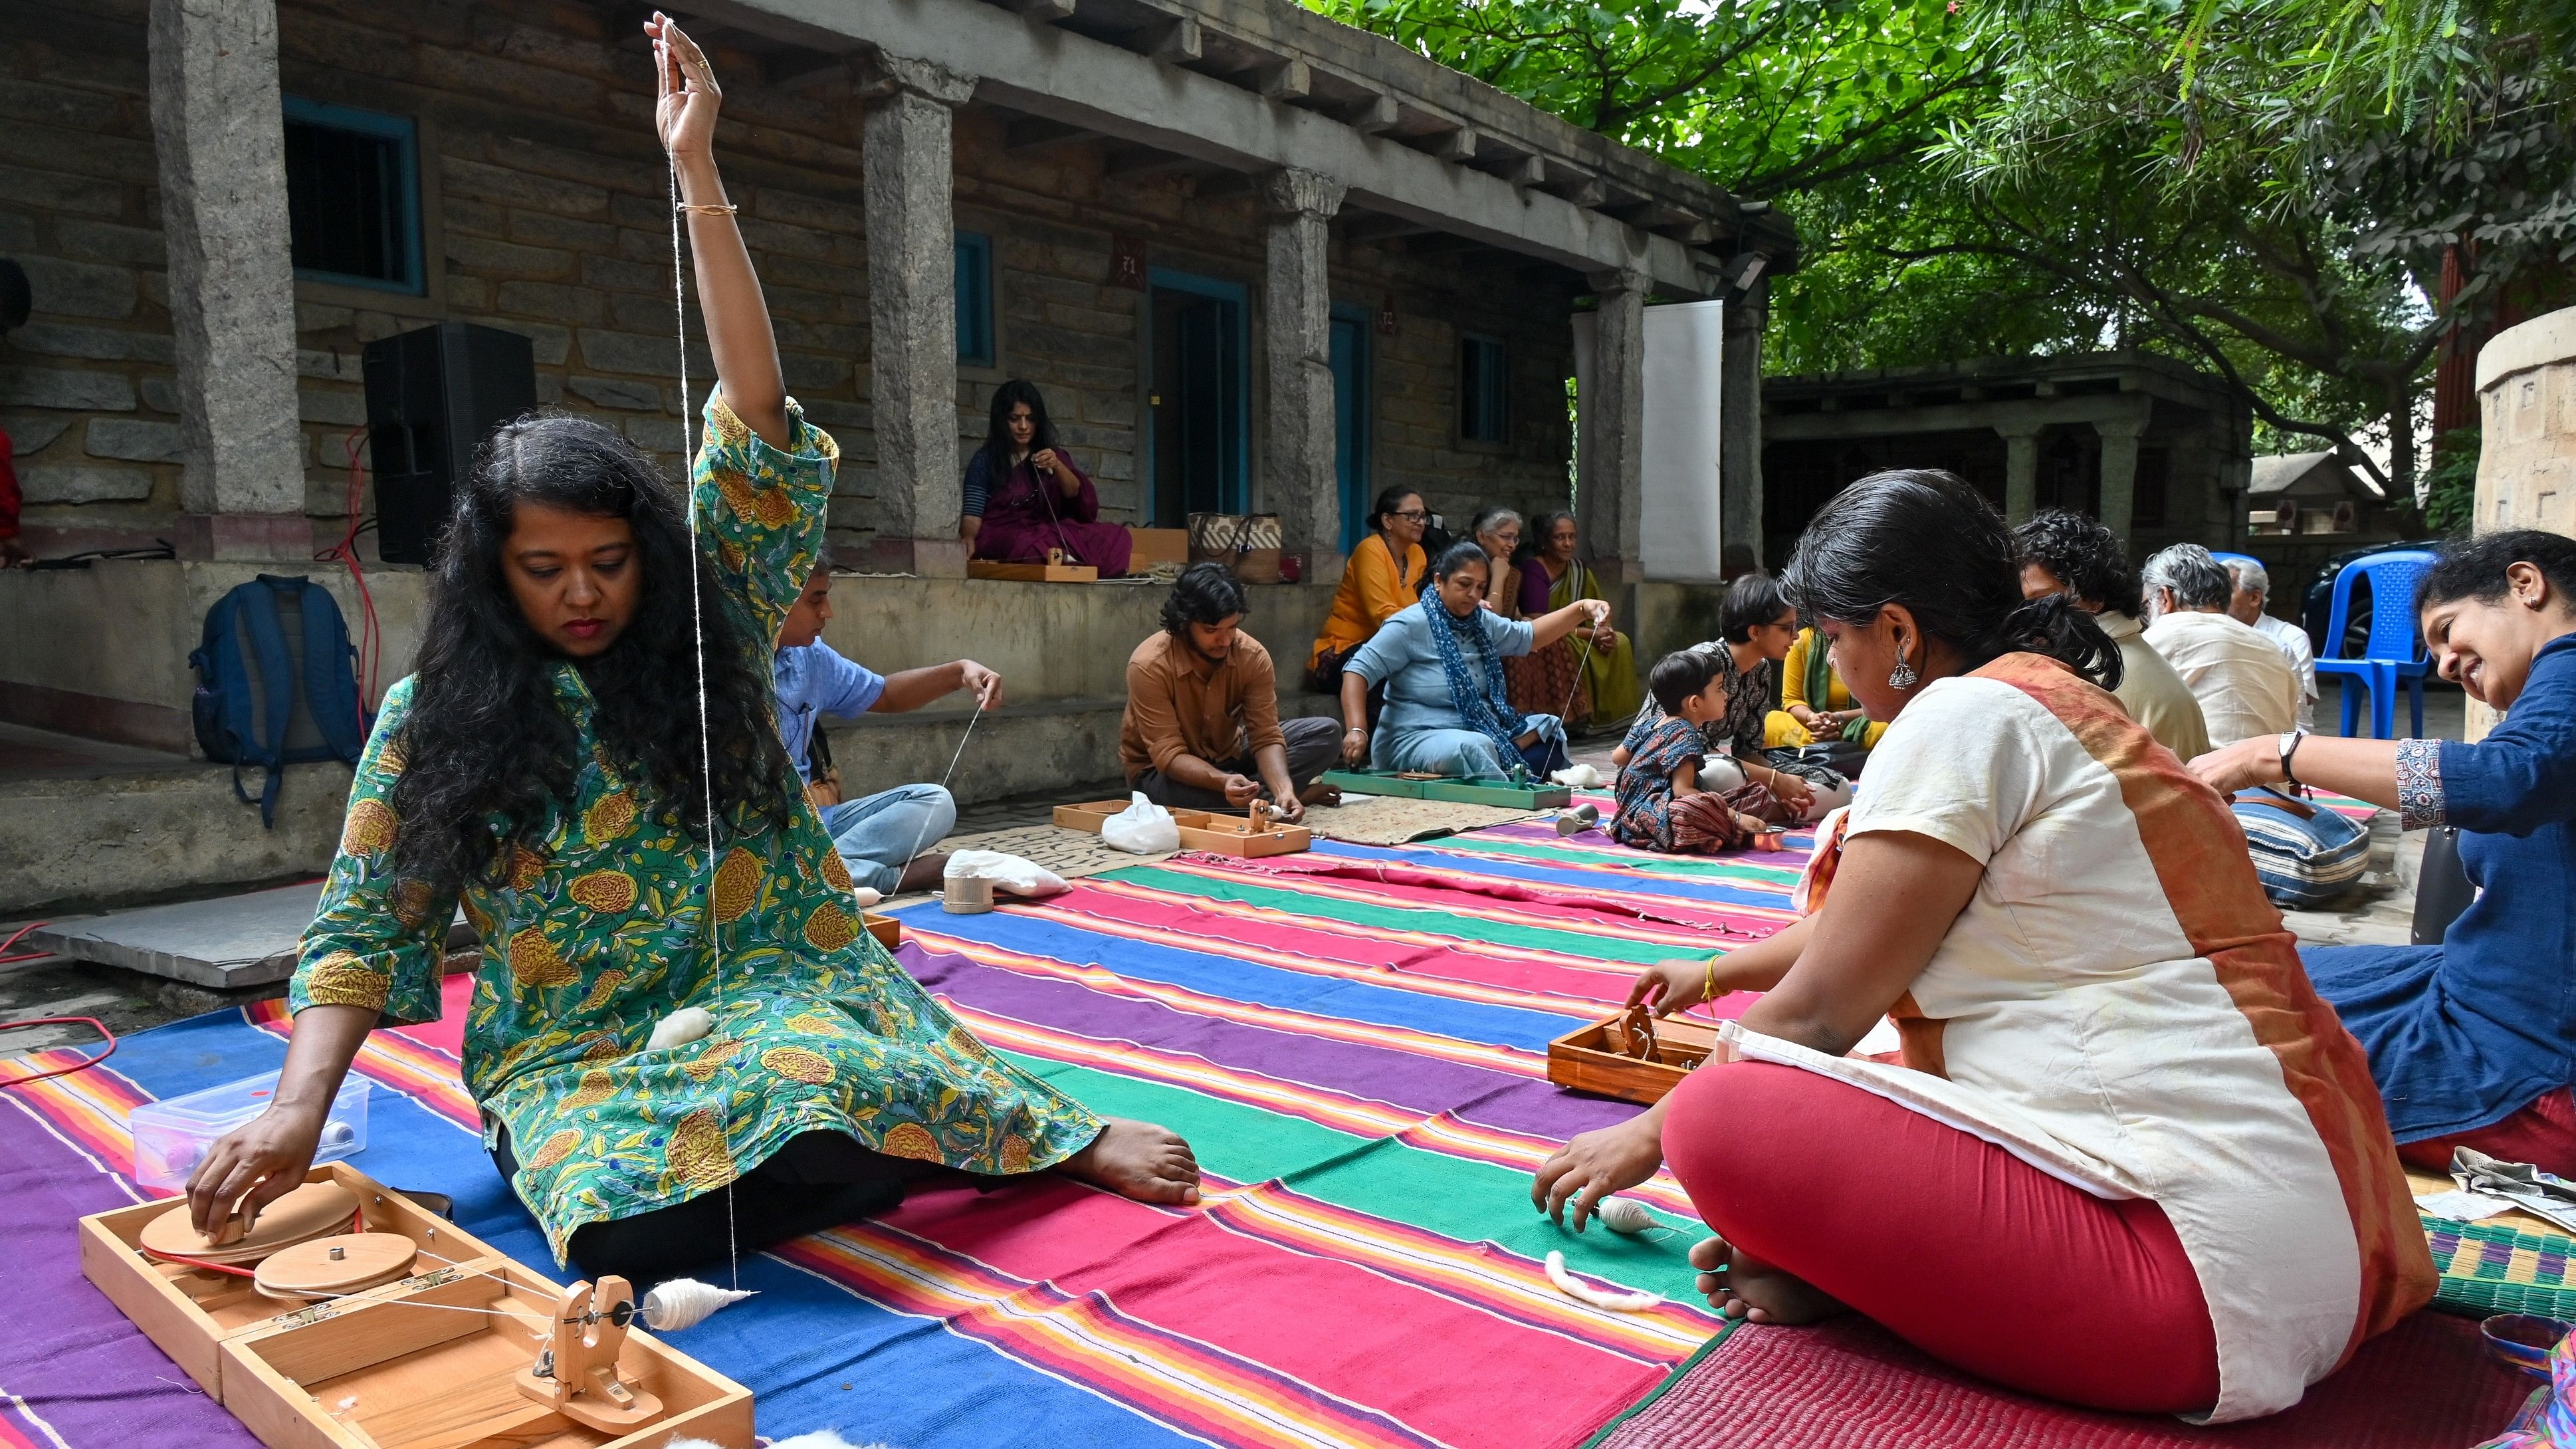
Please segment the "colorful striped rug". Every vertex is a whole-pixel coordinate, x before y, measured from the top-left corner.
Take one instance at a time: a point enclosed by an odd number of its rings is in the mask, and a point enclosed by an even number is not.
[[[1635,1192],[1674,1231],[1642,1239],[1562,1232],[1530,1207],[1529,1172],[1567,1137],[1636,1109],[1559,1092],[1545,1081],[1545,1043],[1614,1005],[1640,964],[1753,940],[1780,925],[1801,854],[1676,862],[1526,823],[1397,849],[1325,843],[1306,856],[1251,862],[1190,855],[1083,879],[1062,895],[974,917],[909,908],[903,962],[989,1042],[1102,1111],[1158,1120],[1188,1135],[1211,1178],[1203,1209],[1170,1211],[1049,1178],[986,1193],[961,1184],[919,1192],[894,1214],[793,1243],[741,1266],[757,1297],[676,1338],[686,1350],[755,1388],[767,1436],[825,1427],[910,1449],[991,1444],[1579,1445],[1724,1329],[1689,1293],[1689,1204],[1668,1176]],[[276,1067],[287,1022],[275,1002],[135,1035],[107,1066],[0,1095],[0,1253],[40,1265],[31,1290],[54,1311],[0,1339],[0,1425],[23,1396],[35,1443],[94,1446],[249,1442],[77,1277],[70,1219],[135,1199],[123,1118],[134,1104]],[[357,1066],[376,1088],[368,1148],[354,1163],[391,1184],[452,1193],[461,1222],[543,1272],[552,1267],[532,1226],[481,1153],[456,1063],[465,977],[453,977],[444,1022],[373,1035]],[[1656,1311],[1617,1315],[1570,1300],[1545,1278],[1551,1249],[1581,1274],[1670,1295]]]
[[[1782,924],[1803,850],[1693,860],[1653,856],[1534,820],[1395,849],[1326,843],[1304,856],[1249,862],[1189,855],[1082,879],[1063,895],[974,917],[908,908],[903,963],[991,1043],[1102,1111],[1158,1120],[1188,1135],[1210,1176],[1203,1208],[1150,1208],[1050,1178],[983,1193],[961,1184],[919,1192],[894,1214],[799,1241],[741,1264],[741,1284],[761,1293],[675,1341],[757,1392],[764,1435],[828,1428],[909,1449],[997,1445],[1578,1446],[1703,1353],[1687,1383],[1730,1362],[1762,1366],[1727,1382],[1807,1425],[1799,1437],[1701,1437],[1691,1443],[1951,1442],[1832,1437],[1816,1419],[1847,1364],[1840,1336],[1730,1332],[1690,1295],[1690,1205],[1668,1176],[1634,1191],[1674,1231],[1640,1239],[1562,1232],[1531,1209],[1528,1173],[1567,1137],[1636,1110],[1559,1091],[1545,1081],[1545,1043],[1620,1000],[1639,964],[1753,941]],[[63,1449],[251,1443],[77,1276],[71,1218],[136,1199],[122,1119],[132,1105],[278,1066],[286,1023],[274,1002],[130,1037],[108,1066],[0,1095],[0,1245],[23,1303],[42,1306],[0,1337],[0,1433]],[[456,1068],[465,977],[453,978],[444,1022],[372,1036],[357,1067],[377,1088],[363,1169],[396,1186],[449,1192],[461,1223],[541,1271],[553,1271],[536,1231],[482,1155]],[[1551,1249],[1584,1275],[1669,1296],[1655,1311],[1615,1315],[1567,1299],[1543,1273]],[[1953,1414],[2004,1413],[2015,1401],[1911,1363],[1892,1382]],[[1736,1361],[1708,1345],[1747,1339],[1762,1352]],[[2458,1443],[2491,1427],[2463,1419]]]

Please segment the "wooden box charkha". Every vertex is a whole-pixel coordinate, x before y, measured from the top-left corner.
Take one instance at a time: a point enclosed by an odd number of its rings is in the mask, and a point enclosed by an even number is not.
[[[1718,1034],[1715,1024],[1684,1017],[1656,1017],[1640,1006],[1553,1039],[1548,1049],[1548,1078],[1555,1085],[1650,1105],[1662,1098],[1716,1049]]]
[[[1400,772],[1338,768],[1326,771],[1320,780],[1351,794],[1386,796],[1536,810],[1566,806],[1573,800],[1573,789],[1542,780],[1443,777],[1420,772]]]
[[[1179,829],[1180,845],[1185,849],[1244,858],[1258,858],[1310,850],[1312,836],[1306,826],[1281,824],[1267,818],[1267,806],[1255,801],[1257,814],[1249,818],[1204,811],[1174,810],[1169,812]],[[1130,801],[1099,801],[1055,806],[1052,821],[1059,827],[1099,834],[1105,820],[1129,808]]]
[[[743,1449],[754,1444],[750,1391],[627,1325],[564,1325],[613,1356],[589,1380],[629,1400],[606,1414],[594,1398],[522,1387],[520,1377],[539,1363],[540,1349],[584,1353],[553,1326],[570,1292],[527,1271],[460,1228],[342,1162],[308,1172],[306,1185],[336,1184],[356,1212],[259,1260],[261,1280],[156,1256],[143,1245],[172,1237],[166,1218],[182,1200],[163,1199],[84,1217],[77,1226],[84,1273],[145,1335],[271,1449],[637,1449],[663,1443],[676,1432]],[[294,1254],[362,1275],[358,1262],[388,1247],[415,1272],[335,1297],[301,1298],[262,1291],[274,1265]]]

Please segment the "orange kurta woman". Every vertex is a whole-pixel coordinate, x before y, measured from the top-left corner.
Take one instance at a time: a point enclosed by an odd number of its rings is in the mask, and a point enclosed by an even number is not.
[[[1320,693],[1338,693],[1342,665],[1393,615],[1418,601],[1427,562],[1421,543],[1430,515],[1420,494],[1392,486],[1379,495],[1368,521],[1372,532],[1352,550],[1324,628],[1309,654],[1308,687]]]

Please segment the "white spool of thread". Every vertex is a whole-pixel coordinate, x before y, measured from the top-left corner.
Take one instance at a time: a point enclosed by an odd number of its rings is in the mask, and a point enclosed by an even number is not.
[[[648,1328],[662,1333],[693,1327],[726,1306],[754,1295],[749,1290],[728,1290],[694,1279],[680,1278],[664,1282],[646,1293],[642,1307],[642,1315]]]
[[[1632,1235],[1643,1233],[1662,1225],[1643,1204],[1631,1199],[1616,1196],[1599,1201],[1595,1214],[1604,1225],[1621,1234]]]

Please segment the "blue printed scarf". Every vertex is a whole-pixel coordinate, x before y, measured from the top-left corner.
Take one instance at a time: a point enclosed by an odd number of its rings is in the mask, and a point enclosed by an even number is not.
[[[1472,615],[1462,620],[1450,612],[1437,596],[1436,581],[1425,581],[1420,602],[1447,678],[1453,706],[1467,726],[1485,735],[1495,743],[1505,764],[1525,758],[1517,737],[1531,728],[1525,717],[1510,706],[1499,654],[1494,650],[1482,620]],[[1465,654],[1472,647],[1482,668],[1471,666]]]

